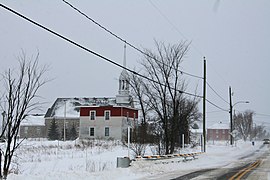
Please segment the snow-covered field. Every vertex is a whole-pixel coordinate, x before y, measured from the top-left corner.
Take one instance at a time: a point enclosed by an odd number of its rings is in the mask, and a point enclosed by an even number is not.
[[[224,142],[217,144],[209,143],[207,147],[207,153],[200,154],[196,160],[183,162],[181,157],[167,160],[158,160],[154,161],[146,160],[134,161],[129,168],[116,168],[117,158],[127,156],[128,151],[126,147],[121,146],[119,142],[104,142],[98,141],[86,143],[83,144],[75,141],[63,142],[59,141],[25,141],[21,147],[17,152],[12,166],[11,173],[7,179],[16,180],[26,179],[30,180],[39,179],[39,180],[82,179],[155,179],[159,177],[168,177],[176,171],[179,176],[195,170],[206,168],[220,167],[228,165],[233,162],[237,162],[238,158],[249,154],[256,151],[262,144],[262,142],[256,142],[254,147],[250,142],[239,142],[236,147],[232,147]],[[200,152],[200,147],[193,149],[185,149],[185,152]],[[162,163],[163,162],[168,162],[168,164]],[[151,150],[147,153],[150,154]]]

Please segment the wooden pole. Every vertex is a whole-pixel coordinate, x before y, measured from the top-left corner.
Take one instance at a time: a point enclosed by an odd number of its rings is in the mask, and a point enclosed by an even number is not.
[[[203,81],[204,79],[203,84],[203,152],[206,152],[206,61],[204,56],[204,72]]]

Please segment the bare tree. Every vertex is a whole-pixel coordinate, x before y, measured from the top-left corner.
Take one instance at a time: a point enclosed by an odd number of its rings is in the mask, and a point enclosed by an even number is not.
[[[19,128],[22,121],[28,113],[41,107],[41,103],[36,100],[38,96],[37,95],[39,89],[48,81],[43,78],[44,73],[48,70],[46,66],[39,66],[38,60],[39,58],[39,53],[34,57],[27,60],[26,54],[24,52],[18,57],[19,65],[18,72],[10,69],[3,74],[3,79],[5,91],[3,94],[3,99],[6,103],[7,108],[6,113],[5,124],[2,124],[2,128],[1,139],[5,138],[5,148],[1,150],[1,160],[3,158],[3,165],[0,166],[1,178],[6,179],[8,175],[10,166],[12,162],[12,159],[16,150],[19,147],[23,140],[18,139]]]
[[[141,123],[142,125],[146,124],[147,119],[147,112],[149,111],[149,107],[148,106],[145,102],[146,94],[145,85],[143,79],[134,74],[130,74],[132,75],[129,75],[129,84],[131,87],[131,94],[135,97],[141,111],[142,116],[141,117]]]
[[[252,137],[250,137],[254,140],[259,139],[261,140],[265,138],[266,136],[267,138],[267,133],[265,129],[265,126],[263,125],[258,125],[256,126],[257,125],[253,126],[252,131]]]
[[[149,110],[149,107],[147,103],[145,103],[146,95],[145,86],[144,82],[142,78],[135,75],[136,74],[133,74],[129,75],[129,84],[131,87],[131,93],[134,98],[135,96],[135,101],[137,105],[137,109],[139,107],[141,116],[140,115],[139,121],[133,130],[132,136],[133,144],[133,150],[136,154],[137,155],[141,155],[145,152],[146,144],[150,142],[149,141],[147,131],[148,127],[147,120],[147,114]]]
[[[238,130],[239,133],[241,137],[245,142],[247,139],[247,138],[252,136],[252,134],[253,118],[254,112],[250,110],[248,110],[243,113],[237,113],[234,117],[235,129]]]
[[[184,134],[185,140],[185,141],[188,145],[190,142],[190,129],[193,124],[201,119],[201,113],[199,112],[198,105],[200,101],[196,98],[186,98],[188,97],[184,98],[180,101],[179,112],[180,116],[178,120],[179,120],[178,124],[179,130],[178,128],[179,134],[175,135],[177,136],[179,140],[181,146],[182,144],[182,138],[178,137],[181,135]]]
[[[178,44],[172,45],[169,44],[168,46],[163,43],[156,42],[157,53],[155,53],[150,50],[145,49],[145,56],[142,62],[143,69],[145,74],[150,80],[135,80],[132,87],[136,87],[136,83],[138,83],[144,87],[139,89],[142,90],[143,88],[143,95],[141,102],[151,109],[151,114],[156,116],[157,124],[161,127],[161,131],[157,131],[165,148],[165,154],[173,153],[175,148],[175,144],[178,140],[179,134],[179,128],[184,128],[179,126],[182,124],[189,124],[188,122],[186,123],[187,118],[181,118],[181,109],[183,102],[185,103],[188,101],[182,101],[186,98],[182,92],[185,91],[187,85],[182,77],[181,68],[181,64],[188,50],[189,45],[184,42]],[[197,106],[196,102],[194,105]],[[137,94],[137,96],[141,94]]]

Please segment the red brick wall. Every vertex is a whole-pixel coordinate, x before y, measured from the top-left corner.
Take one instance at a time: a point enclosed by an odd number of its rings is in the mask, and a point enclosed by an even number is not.
[[[229,129],[207,129],[207,139],[210,140],[229,140]]]

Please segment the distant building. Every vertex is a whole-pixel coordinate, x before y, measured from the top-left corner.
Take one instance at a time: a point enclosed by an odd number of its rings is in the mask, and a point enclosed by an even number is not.
[[[44,115],[36,114],[34,115],[27,115],[23,121],[22,121],[20,125],[19,134],[20,138],[44,138],[46,133],[45,126],[45,122]]]
[[[217,141],[228,141],[230,138],[230,128],[229,123],[224,123],[220,122],[215,124],[214,124],[211,126],[207,128],[207,139],[208,141],[212,140]]]
[[[74,126],[77,132],[77,136],[78,138],[79,130],[79,107],[77,106],[81,106],[83,104],[89,104],[92,100],[88,98],[57,98],[53,105],[47,111],[45,115],[45,124],[46,132],[45,137],[48,138],[48,133],[50,128],[52,124],[53,119],[56,123],[58,128],[58,131],[60,135],[59,139],[62,140],[64,139],[64,123],[65,121],[66,137],[67,140],[68,134],[73,126]]]
[[[135,120],[136,121],[138,117],[138,110],[134,108],[132,96],[129,93],[129,79],[127,71],[123,70],[120,75],[119,80],[119,85],[118,94],[114,97],[103,97],[95,98],[97,97],[87,98],[89,97],[81,98],[57,98],[51,108],[49,108],[45,116],[45,124],[46,132],[45,136],[48,137],[48,133],[53,120],[56,122],[60,136],[59,139],[63,139],[64,123],[65,122],[66,131],[66,136],[72,126],[76,126],[77,134],[81,139],[88,139],[97,138],[110,139],[108,138],[122,140],[123,138],[122,134],[126,132],[128,124],[133,125]],[[124,57],[124,67],[126,63],[125,56]]]

